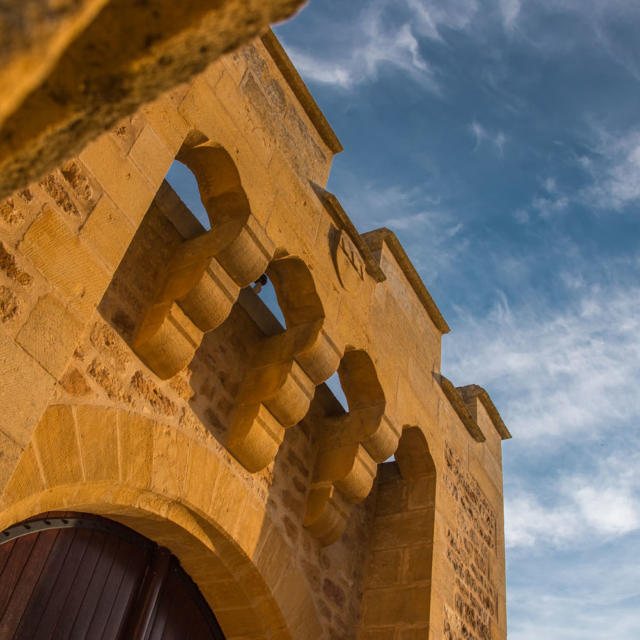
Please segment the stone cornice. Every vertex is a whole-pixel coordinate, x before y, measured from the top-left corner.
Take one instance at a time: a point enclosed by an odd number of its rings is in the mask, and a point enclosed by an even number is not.
[[[497,409],[493,403],[485,389],[478,385],[473,384],[468,386],[457,387],[457,391],[468,406],[473,404],[471,401],[477,398],[483,405],[496,430],[500,435],[502,440],[510,439],[512,437],[508,429],[504,423]],[[474,416],[476,420],[478,416]]]
[[[444,376],[440,374],[436,374],[436,378],[439,382],[444,393],[465,427],[472,437],[478,442],[485,442],[486,438],[470,411],[463,397],[455,386]]]
[[[368,243],[365,241],[364,236],[359,233],[340,203],[336,196],[315,183],[311,183],[313,188],[326,210],[329,214],[338,228],[344,230],[352,241],[360,253],[365,263],[365,267],[368,274],[377,282],[382,282],[387,279],[379,265],[379,261],[374,257]]]
[[[362,234],[362,237],[379,263],[381,254],[382,244],[386,243],[412,288],[434,324],[441,334],[449,333],[450,329],[447,323],[427,289],[401,244],[393,232],[385,227]]]
[[[287,83],[295,95],[314,126],[329,149],[335,154],[343,152],[343,146],[306,86],[284,49],[270,28],[261,38],[262,42],[279,69]]]

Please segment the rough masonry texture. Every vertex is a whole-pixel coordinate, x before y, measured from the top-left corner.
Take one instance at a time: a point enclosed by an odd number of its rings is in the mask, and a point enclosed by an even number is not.
[[[75,153],[122,117],[131,113],[139,106],[199,72],[219,56],[262,32],[269,24],[290,17],[305,0],[113,0],[5,0],[0,7],[0,81],[3,90],[0,99],[0,199],[40,177]]]
[[[506,638],[501,442],[510,435],[485,390],[475,385],[457,388],[440,373],[441,336],[450,329],[393,233],[384,229],[360,235],[335,197],[325,190],[333,156],[342,147],[271,31],[208,65],[202,73],[139,108],[85,147],[70,144],[75,154],[0,202],[0,530],[41,513],[59,510],[98,514],[128,526],[173,552],[207,600],[227,639],[497,640]],[[163,178],[175,159],[192,170],[212,226],[206,230]],[[265,273],[275,288],[286,326],[282,326],[252,286]],[[324,383],[337,371],[348,403],[345,410]],[[61,131],[42,136],[34,130],[24,136],[46,149]],[[14,179],[24,167],[17,159],[12,165]],[[298,3],[282,2],[285,13]]]

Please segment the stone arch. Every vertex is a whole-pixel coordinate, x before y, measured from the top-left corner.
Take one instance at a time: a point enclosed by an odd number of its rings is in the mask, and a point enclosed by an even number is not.
[[[379,465],[378,471],[373,534],[367,562],[363,595],[360,637],[382,636],[397,634],[409,637],[428,637],[429,632],[436,489],[436,470],[423,430],[417,426],[405,426],[395,454],[395,460]]]
[[[301,258],[294,256],[283,256],[270,263],[267,273],[274,286],[277,298],[285,320],[286,330],[266,337],[259,344],[237,398],[234,419],[227,443],[228,450],[250,471],[255,472],[267,466],[275,457],[283,439],[285,430],[299,422],[307,413],[315,391],[315,387],[331,376],[338,366],[341,353],[325,329],[325,313],[310,270]]]
[[[386,398],[372,359],[365,350],[347,349],[338,369],[341,384],[348,402],[349,411],[336,416],[328,417],[322,434],[314,467],[313,482],[308,496],[305,523],[309,530],[325,544],[329,544],[339,538],[343,531],[348,517],[348,505],[360,502],[369,494],[376,474],[378,464],[389,458],[396,449],[400,433],[386,412],[387,405]]]
[[[211,141],[200,131],[194,130],[187,136],[176,157],[178,161],[186,165],[195,176],[203,205],[207,211],[212,228],[232,218],[247,219],[251,213],[248,199],[242,184],[241,177],[233,159],[223,146]]]
[[[419,478],[424,478],[428,476],[435,477],[436,470],[434,462],[430,452],[427,440],[422,429],[417,426],[404,426],[395,455],[396,460],[399,466],[402,477],[408,482],[412,481]],[[435,497],[435,490],[433,494]]]
[[[136,330],[132,343],[137,354],[159,377],[165,379],[174,375],[190,362],[205,333],[216,328],[226,319],[242,288],[246,287],[263,274],[273,255],[274,246],[253,214],[236,165],[229,153],[220,145],[207,139],[201,132],[193,131],[186,138],[176,158],[187,166],[195,175],[202,201],[211,223],[211,229],[195,237],[186,240],[179,245],[160,279],[155,296]]]
[[[0,500],[0,527],[4,528],[42,512],[60,510],[89,512],[116,520],[172,551],[196,583],[215,614],[227,638],[264,638],[321,637],[322,631],[306,582],[298,569],[285,559],[289,548],[278,531],[268,520],[263,507],[219,454],[172,428],[124,410],[87,406],[52,405],[47,409]]]

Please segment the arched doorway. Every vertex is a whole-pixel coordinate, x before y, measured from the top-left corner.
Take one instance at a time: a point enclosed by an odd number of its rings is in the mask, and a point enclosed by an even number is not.
[[[47,512],[0,532],[0,638],[13,638],[17,640],[54,638],[152,640],[224,640],[224,636],[211,610],[197,587],[171,552],[123,525],[95,515],[71,512]]]

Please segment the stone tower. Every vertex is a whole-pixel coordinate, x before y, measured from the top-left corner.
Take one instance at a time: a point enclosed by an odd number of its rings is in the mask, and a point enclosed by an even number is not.
[[[0,204],[0,585],[0,637],[25,637],[49,615],[47,607],[75,556],[80,558],[54,626],[65,637],[88,637],[109,592],[117,602],[114,566],[134,566],[141,552],[123,556],[124,541],[150,556],[131,579],[131,593],[119,611],[113,637],[153,637],[158,623],[194,606],[209,631],[185,631],[198,614],[176,622],[177,637],[223,637],[228,639],[497,640],[506,638],[501,442],[510,435],[486,391],[475,385],[456,387],[440,373],[441,336],[450,329],[394,234],[385,228],[361,235],[326,185],[333,157],[342,147],[274,35],[269,32],[211,63],[198,75],[138,108],[43,177],[19,189]],[[209,221],[199,221],[163,178],[175,160],[193,173]],[[256,281],[274,286],[278,309],[268,303]],[[170,577],[180,569],[180,596],[169,596]],[[326,383],[340,385],[347,404],[342,405]],[[93,545],[101,545],[92,564],[85,566]]]

